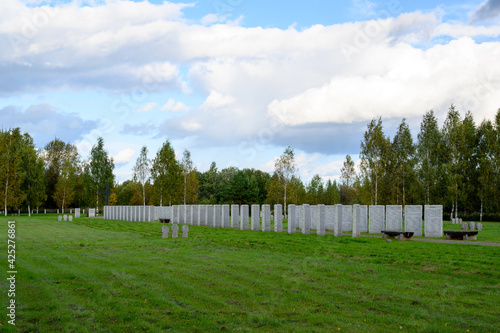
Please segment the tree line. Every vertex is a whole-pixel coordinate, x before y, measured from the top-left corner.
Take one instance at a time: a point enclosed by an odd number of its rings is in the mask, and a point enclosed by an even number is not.
[[[86,159],[81,158],[75,145],[55,139],[41,149],[36,148],[29,134],[22,134],[19,128],[0,131],[0,190],[3,196],[5,212],[18,209],[84,207],[102,208],[105,203],[104,191],[107,184],[114,192],[110,198],[110,205],[236,204],[338,204],[441,204],[454,216],[473,213],[494,215],[500,211],[500,108],[493,122],[485,119],[477,126],[471,112],[467,112],[463,118],[452,104],[441,129],[433,111],[425,112],[415,141],[404,118],[393,138],[384,134],[382,118],[375,118],[370,121],[361,141],[358,166],[350,155],[346,156],[339,180],[323,180],[317,173],[305,184],[298,175],[293,148],[287,147],[281,156],[276,159],[274,173],[253,169],[224,168],[219,170],[214,161],[206,172],[197,171],[187,149],[178,160],[170,141],[166,140],[153,159],[148,159],[148,147],[142,147],[133,170],[133,178],[118,185],[113,174],[114,162],[105,149],[103,138],[99,138]]]

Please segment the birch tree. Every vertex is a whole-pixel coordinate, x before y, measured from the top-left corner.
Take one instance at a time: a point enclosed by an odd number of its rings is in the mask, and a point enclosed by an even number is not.
[[[92,147],[89,159],[85,169],[84,181],[89,194],[95,198],[95,206],[98,213],[99,209],[99,199],[100,197],[104,198],[104,195],[99,192],[106,190],[106,183],[110,189],[113,187],[114,179],[113,171],[115,166],[112,158],[108,156],[108,152],[104,148],[104,141],[102,137],[99,137],[96,144]]]
[[[178,193],[182,183],[181,167],[176,159],[174,150],[169,140],[167,140],[162,146],[152,161],[151,172],[151,178],[153,182],[153,189],[155,193],[159,198],[160,207],[165,199],[168,205],[172,205],[172,201],[177,202]]]
[[[151,173],[150,162],[147,155],[148,154],[148,150],[146,146],[143,146],[141,150],[140,154],[133,169],[134,173],[134,181],[140,183],[142,187],[142,197],[144,207],[146,204],[146,183],[149,181]]]
[[[291,179],[295,174],[298,170],[295,164],[295,155],[293,150],[289,145],[284,151],[282,155],[275,161],[275,173],[277,173],[283,184],[283,211],[286,217],[287,213],[287,186]]]
[[[40,153],[36,148],[30,135],[28,134],[24,134],[23,141],[22,166],[23,170],[24,170],[21,188],[26,197],[25,202],[28,209],[28,215],[31,216],[32,207],[39,207],[46,201],[44,167],[44,161]]]

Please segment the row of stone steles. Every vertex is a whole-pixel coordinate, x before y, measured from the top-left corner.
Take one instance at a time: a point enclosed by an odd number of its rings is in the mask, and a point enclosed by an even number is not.
[[[405,222],[404,226],[405,232],[414,232],[414,236],[443,237],[442,205],[406,205],[403,212],[403,205],[372,205],[368,206],[360,205],[317,205],[313,206],[306,204],[298,206],[290,204],[288,208],[288,233],[294,233],[298,227],[305,234],[309,234],[311,229],[315,229],[320,236],[324,235],[325,230],[333,230],[335,236],[342,236],[342,232],[352,232],[353,237],[359,237],[362,232],[366,232],[379,234],[382,230],[403,231],[403,215]],[[260,211],[260,205],[180,205],[172,207],[170,219],[173,223],[224,228],[239,228],[243,230],[254,230],[271,231],[271,216],[270,205],[265,204]],[[275,204],[274,209],[274,232],[282,232],[283,213],[281,204]],[[259,222],[262,216],[262,224]],[[248,213],[251,208],[251,215]],[[249,226],[249,216],[251,218]]]
[[[172,238],[178,238],[179,225],[177,224],[173,224],[171,228],[172,230]],[[162,225],[162,238],[168,238],[170,230],[168,225],[164,225],[163,227]],[[188,238],[189,226],[187,225],[182,225],[181,229],[182,233],[182,238]]]

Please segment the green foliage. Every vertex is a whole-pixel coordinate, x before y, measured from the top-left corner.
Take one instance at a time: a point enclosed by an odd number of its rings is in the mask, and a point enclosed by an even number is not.
[[[180,163],[175,158],[175,152],[169,140],[166,140],[158,152],[152,162],[151,173],[151,177],[153,184],[153,193],[154,201],[161,206],[175,204],[182,202],[182,175]]]
[[[108,153],[104,148],[104,141],[102,137],[99,137],[96,145],[93,146],[91,150],[89,160],[85,168],[85,174],[84,178],[85,188],[87,192],[87,198],[89,207],[94,207],[101,208],[105,203],[105,195],[99,192],[104,191],[106,187],[106,183],[111,189],[113,187],[114,179],[113,171],[115,166],[112,158],[108,157]]]
[[[144,207],[146,204],[146,185],[149,181],[151,173],[150,163],[151,163],[148,157],[148,150],[146,146],[142,146],[140,154],[137,159],[136,164],[133,169],[134,174],[133,178],[134,182],[136,182],[140,184],[142,188],[142,193],[141,195]]]
[[[63,213],[65,208],[72,204],[75,193],[75,188],[80,170],[80,164],[78,152],[76,146],[69,144],[65,145],[61,158],[62,162],[60,168],[60,172],[53,196],[54,200]]]
[[[19,128],[9,130],[0,132],[0,191],[3,203],[3,208],[6,216],[9,208],[18,209],[26,197],[26,194],[22,191],[21,187],[25,171],[23,168],[23,156],[25,144]]]

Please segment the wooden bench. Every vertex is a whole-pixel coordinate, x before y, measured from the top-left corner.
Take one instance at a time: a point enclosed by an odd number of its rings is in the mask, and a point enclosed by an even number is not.
[[[170,219],[164,219],[160,218],[159,221],[161,223],[170,223]]]
[[[386,238],[402,240],[408,241],[406,240],[411,240],[411,238],[414,234],[414,232],[409,232],[393,231],[383,230],[382,232],[381,230],[382,236],[382,238]]]
[[[442,232],[446,235],[446,239],[451,239],[470,240],[477,240],[477,237],[478,231],[464,231],[450,230],[446,230]]]

